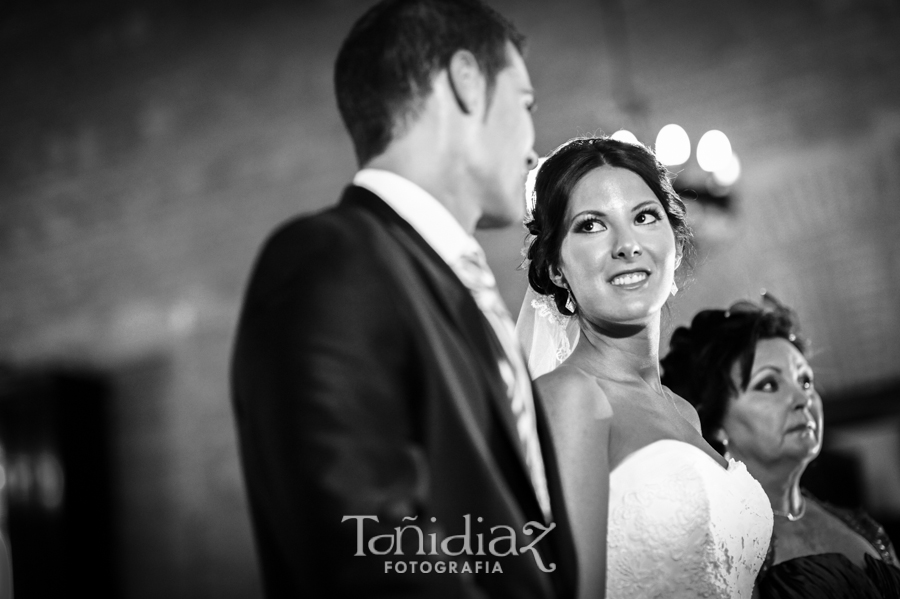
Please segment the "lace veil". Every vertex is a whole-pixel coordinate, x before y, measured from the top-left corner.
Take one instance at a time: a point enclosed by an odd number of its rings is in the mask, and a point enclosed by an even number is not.
[[[536,378],[554,369],[565,360],[574,348],[580,334],[580,330],[577,318],[560,314],[551,297],[537,294],[529,285],[516,323],[516,332],[527,357],[527,362],[532,378]]]
[[[533,379],[553,370],[566,359],[574,348],[580,334],[578,318],[561,314],[558,310],[552,297],[538,294],[527,284],[526,293],[516,323],[516,333],[526,355],[528,367]],[[537,173],[546,158],[540,158],[538,167],[530,171],[526,181],[525,195],[529,212],[534,210],[534,186]],[[530,235],[526,241],[526,246],[533,240]],[[525,264],[526,270],[528,265],[527,260]]]

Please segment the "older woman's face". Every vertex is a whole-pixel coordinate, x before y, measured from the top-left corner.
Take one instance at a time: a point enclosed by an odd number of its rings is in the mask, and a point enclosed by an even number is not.
[[[764,467],[791,460],[803,465],[818,455],[822,441],[822,402],[813,385],[813,372],[804,356],[793,344],[782,338],[760,340],[757,344],[748,387],[731,399],[726,410],[722,428],[728,440],[728,449],[733,457],[746,463],[754,463]],[[736,364],[732,376],[736,387],[740,390],[740,373]]]

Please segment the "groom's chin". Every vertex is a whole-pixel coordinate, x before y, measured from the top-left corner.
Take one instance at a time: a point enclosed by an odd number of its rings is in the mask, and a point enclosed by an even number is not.
[[[522,224],[524,217],[524,210],[518,212],[511,210],[504,213],[484,213],[478,221],[476,225],[476,229],[493,229],[509,227],[514,224]]]

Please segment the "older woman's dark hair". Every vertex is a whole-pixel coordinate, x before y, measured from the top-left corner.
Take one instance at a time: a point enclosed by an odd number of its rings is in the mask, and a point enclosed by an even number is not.
[[[769,294],[764,294],[761,305],[747,301],[736,302],[728,310],[703,310],[694,317],[690,326],[677,328],[672,335],[669,352],[661,362],[663,370],[662,382],[675,393],[687,400],[697,409],[704,438],[720,453],[724,453],[724,446],[716,436],[721,427],[729,399],[747,388],[758,342],[763,339],[782,338],[790,342],[803,354],[806,350],[806,343],[798,336],[798,323],[794,312]],[[736,387],[732,375],[735,363],[739,366],[740,388]]]
[[[552,283],[549,268],[558,266],[562,242],[566,233],[565,218],[572,192],[579,181],[592,170],[604,166],[624,168],[640,176],[660,201],[675,234],[676,240],[683,250],[688,250],[691,233],[685,219],[685,205],[672,186],[668,171],[644,145],[622,142],[605,136],[576,138],[567,142],[555,150],[541,166],[536,177],[534,208],[531,217],[525,224],[533,238],[527,250],[528,274],[529,285],[538,293],[552,296],[559,311],[567,316],[573,313],[565,307],[569,291]]]

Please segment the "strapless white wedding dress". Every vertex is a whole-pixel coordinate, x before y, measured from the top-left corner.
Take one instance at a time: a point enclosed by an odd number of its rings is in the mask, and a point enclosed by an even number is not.
[[[765,558],[772,534],[773,517],[767,495],[741,462],[730,461],[727,470],[699,448],[677,440],[658,440],[627,456],[611,473],[607,552],[607,599],[680,598],[750,598],[756,576]]]

